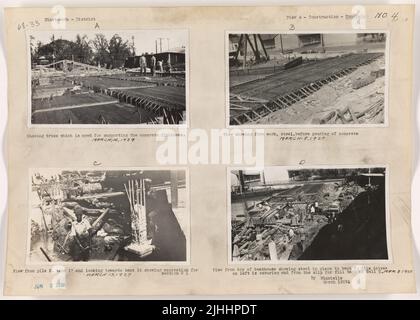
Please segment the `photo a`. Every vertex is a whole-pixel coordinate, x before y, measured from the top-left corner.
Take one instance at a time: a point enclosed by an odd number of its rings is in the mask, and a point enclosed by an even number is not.
[[[256,34],[232,33],[227,34],[228,48],[228,110],[230,126],[387,126],[387,88],[386,83],[387,69],[387,33],[350,33],[301,33],[297,34],[265,33]]]
[[[232,263],[249,262],[260,262],[273,263],[291,260],[310,261],[385,261],[389,260],[387,232],[387,169],[383,167],[345,167],[297,168],[275,166],[260,171],[252,170],[230,170],[230,259]]]
[[[189,243],[189,212],[187,179],[186,170],[152,170],[146,169],[108,170],[49,169],[32,169],[30,175],[30,198],[28,244],[28,263],[41,263],[111,261],[187,262]]]
[[[30,63],[30,126],[63,126],[68,127],[111,126],[147,127],[157,125],[186,125],[187,121],[188,59],[188,30],[152,30],[114,31],[105,30],[91,31],[45,31],[33,32],[28,35],[28,51]]]

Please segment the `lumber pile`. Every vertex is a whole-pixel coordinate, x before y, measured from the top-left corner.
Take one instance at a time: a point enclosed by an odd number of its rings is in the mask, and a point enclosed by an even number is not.
[[[344,108],[330,111],[321,118],[316,118],[312,119],[312,124],[348,124],[371,123],[383,123],[384,115],[384,98],[380,98],[374,102],[365,109],[359,112],[354,112],[352,108],[348,106]]]
[[[356,79],[352,81],[352,88],[356,90],[360,88],[368,85],[372,83],[376,80],[376,77],[370,74],[366,76],[365,77]]]

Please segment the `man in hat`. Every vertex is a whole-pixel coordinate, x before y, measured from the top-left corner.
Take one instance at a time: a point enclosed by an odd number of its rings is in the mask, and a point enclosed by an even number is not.
[[[93,230],[91,225],[89,221],[85,218],[83,218],[83,214],[84,210],[79,204],[74,207],[74,213],[76,217],[76,221],[73,221],[71,225],[70,236],[69,234],[71,240],[70,245],[70,254],[72,257],[73,261],[89,261],[91,248],[91,238]]]
[[[152,76],[155,76],[156,68],[156,57],[153,55],[151,58],[151,68]]]
[[[146,58],[144,54],[142,54],[140,58],[140,72],[142,76],[144,72],[144,75],[146,75],[146,67],[147,63],[146,62]]]

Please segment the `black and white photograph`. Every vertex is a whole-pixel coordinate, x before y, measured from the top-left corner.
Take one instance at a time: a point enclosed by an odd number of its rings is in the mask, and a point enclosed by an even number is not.
[[[45,31],[31,33],[28,38],[30,57],[30,69],[31,107],[29,124],[34,126],[39,125],[93,126],[114,125],[146,126],[155,125],[182,125],[187,123],[187,96],[186,91],[188,87],[188,30],[155,30],[129,31]]]
[[[284,34],[268,33],[251,34],[239,33],[229,33],[227,37],[228,45],[228,94],[227,101],[230,126],[383,126],[387,124],[386,59],[387,33],[351,33],[290,33]]]
[[[114,170],[49,169],[31,169],[31,182],[28,243],[29,263],[40,263],[105,261],[186,262],[188,256],[189,220],[186,170],[144,170],[138,169]]]
[[[292,260],[313,261],[321,260],[342,261],[362,261],[367,260],[388,261],[386,188],[387,180],[387,169],[383,167],[360,167],[345,168],[341,167],[303,168],[276,167],[265,167],[263,171],[253,170],[230,170],[230,260],[234,263],[252,261],[260,261],[270,263]]]

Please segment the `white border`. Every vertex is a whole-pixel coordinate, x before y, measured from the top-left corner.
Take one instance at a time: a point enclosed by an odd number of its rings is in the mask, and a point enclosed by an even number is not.
[[[389,90],[390,62],[390,31],[388,30],[365,29],[358,31],[352,30],[332,31],[312,30],[278,31],[280,30],[267,31],[243,30],[239,31],[225,30],[225,83],[226,127],[229,128],[258,128],[262,129],[299,128],[315,128],[319,129],[324,128],[381,128],[389,126],[388,118]],[[384,97],[384,104],[385,108],[384,113],[384,123],[378,124],[327,124],[323,125],[319,124],[254,124],[230,125],[230,101],[229,97],[230,93],[229,62],[229,34],[241,34],[243,33],[254,34],[319,34],[337,34],[360,33],[386,33],[386,41],[384,53],[385,55],[385,74]]]
[[[164,266],[162,265],[172,266],[176,265],[183,266],[191,266],[191,221],[190,198],[190,175],[188,167],[103,167],[72,167],[70,168],[66,167],[60,168],[54,167],[32,168],[28,168],[28,186],[27,203],[28,207],[27,222],[27,230],[25,254],[25,264],[29,266],[41,266],[50,267],[54,265],[77,266],[77,267],[97,265],[155,265]],[[30,245],[31,225],[30,221],[31,204],[30,198],[32,185],[31,177],[33,172],[42,169],[73,170],[82,171],[129,171],[133,170],[152,171],[185,171],[186,187],[186,196],[185,209],[188,216],[188,226],[184,232],[186,239],[186,261],[123,261],[95,260],[82,262],[66,261],[39,262],[31,261],[30,256]]]
[[[231,229],[232,231],[231,220],[231,180],[230,182],[231,171],[236,170],[251,170],[256,168],[248,167],[227,167],[227,238],[228,259],[227,263],[229,266],[238,265],[292,265],[296,264],[301,265],[328,265],[332,264],[345,265],[364,265],[387,264],[392,264],[393,261],[390,228],[391,224],[390,222],[389,197],[389,165],[310,165],[304,166],[264,166],[267,167],[282,167],[291,170],[314,169],[318,169],[322,168],[327,169],[333,169],[338,168],[343,169],[366,168],[385,168],[385,211],[386,233],[388,259],[353,260],[279,260],[275,261],[267,260],[232,261],[232,256]]]
[[[190,44],[190,33],[188,28],[169,28],[144,27],[137,29],[101,29],[97,32],[124,32],[153,31],[159,31],[163,30],[168,31],[181,31],[186,32],[187,43],[185,47],[185,105],[186,123],[175,125],[171,124],[167,125],[163,124],[101,124],[32,124],[31,120],[32,110],[32,89],[31,74],[32,68],[31,64],[30,41],[30,36],[33,34],[47,32],[51,34],[55,32],[62,33],[70,32],[75,33],[91,32],[95,30],[87,29],[74,29],[56,30],[46,29],[26,30],[25,34],[27,62],[27,86],[28,90],[27,94],[28,98],[27,119],[27,125],[29,129],[34,128],[46,128],[85,129],[97,128],[104,129],[151,129],[174,128],[189,128],[190,115],[189,100],[190,74],[190,58],[189,54]]]
[[[0,90],[0,138],[3,142],[3,156],[0,160],[0,225],[2,232],[0,240],[0,258],[3,262],[0,266],[0,300],[12,300],[16,299],[25,300],[36,299],[41,300],[52,299],[50,297],[22,295],[18,296],[4,296],[3,292],[5,275],[7,226],[7,175],[6,170],[7,162],[6,141],[7,97],[7,69],[5,53],[4,35],[0,34]],[[257,301],[266,299],[271,300],[287,300],[291,299],[306,300],[341,300],[346,299],[359,300],[370,299],[399,300],[403,299],[414,300],[420,299],[420,293],[383,293],[369,294],[362,292],[355,294],[336,294],[332,293],[318,294],[301,294],[297,295],[292,293],[259,295],[243,293],[213,295],[205,294],[180,296],[173,294],[158,295],[159,299],[167,300],[176,299],[194,300],[199,299],[221,299],[225,300],[240,299]],[[171,6],[175,7],[191,5],[193,6],[202,5],[258,6],[291,5],[287,0],[230,0],[226,1],[218,0],[200,0],[195,2],[191,0],[181,0],[174,2],[167,0],[123,0],[117,3],[110,0],[65,0],[61,3],[68,7],[77,6],[94,7],[103,6],[114,7],[129,6],[133,7],[158,6]],[[417,129],[420,124],[420,114],[416,111],[420,109],[420,101],[419,96],[420,83],[418,75],[420,75],[420,61],[413,58],[412,93],[410,100],[410,109],[413,119],[412,137],[415,143],[412,150],[411,160],[413,164],[411,176],[412,182],[411,190],[414,195],[420,192],[420,173],[418,169],[419,154],[417,145],[418,135]],[[412,241],[413,271],[420,270],[420,215],[415,213],[420,210],[420,197],[412,197],[409,204],[412,208],[411,223],[407,228],[412,235]],[[420,53],[420,0],[395,0],[393,4],[404,4],[408,2],[418,4],[413,11],[413,19],[417,17],[413,30],[412,54],[417,57]],[[33,6],[51,6],[56,5],[56,1],[48,0],[3,0],[0,4],[1,9],[7,6],[12,7]],[[125,294],[119,296],[115,295],[109,297],[97,294],[90,297],[94,299],[103,299],[156,300],[156,295],[145,295],[141,297]],[[76,296],[54,296],[58,300],[87,298],[80,293]],[[332,1],[315,0],[310,5],[332,5]],[[389,5],[387,1],[381,0],[379,1],[370,1],[366,4]],[[349,1],[343,0],[337,0],[333,5],[349,5]],[[309,5],[309,1],[298,0],[293,5]],[[418,277],[414,287],[420,288],[420,277]],[[0,21],[4,22],[3,16],[0,12]]]

